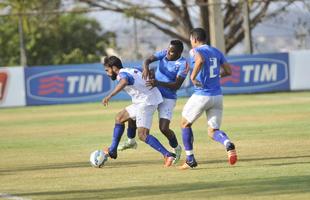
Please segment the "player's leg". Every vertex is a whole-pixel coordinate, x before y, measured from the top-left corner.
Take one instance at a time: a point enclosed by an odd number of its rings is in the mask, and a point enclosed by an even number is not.
[[[197,163],[194,156],[193,147],[194,138],[192,129],[191,127],[195,120],[198,119],[205,110],[205,105],[208,100],[205,96],[193,95],[188,99],[188,100],[183,109],[182,114],[181,126],[182,130],[182,137],[185,151],[186,155],[186,161],[181,167],[181,169],[185,169],[197,167]]]
[[[130,117],[129,118],[129,113],[125,110],[127,109],[124,109],[118,113],[115,118],[115,124],[113,134],[112,142],[109,148],[104,150],[106,154],[108,154],[111,158],[116,159],[117,157],[117,148],[120,140],[123,134],[125,125],[124,124]]]
[[[170,145],[173,149],[173,151],[176,155],[176,159],[174,160],[173,164],[176,164],[179,160],[181,155],[182,149],[180,145],[179,145],[175,134],[173,130],[171,129],[170,128],[170,122],[172,118],[172,116],[173,110],[176,104],[176,100],[174,99],[168,99],[164,98],[164,101],[158,106],[159,120],[159,128],[161,132],[165,135],[168,140]]]
[[[125,108],[128,113],[129,113],[129,117],[130,117],[128,121],[127,135],[127,139],[122,143],[118,146],[118,150],[134,149],[137,148],[137,144],[135,140],[136,132],[136,121],[135,121],[137,109],[137,105],[135,104],[131,104]]]
[[[136,135],[136,129],[137,129],[136,125],[136,121],[130,118],[128,121],[127,135],[127,139],[122,143],[118,146],[118,150],[123,151],[123,150],[132,149],[136,149],[138,144],[137,143],[135,139]]]
[[[149,133],[152,123],[153,114],[158,106],[148,105],[146,106],[140,106],[136,117],[138,132],[139,139],[143,141],[149,145],[154,149],[159,152],[164,156],[165,160],[165,166],[170,166],[175,158],[175,155],[167,150],[158,140],[157,138],[150,134]]]
[[[226,149],[228,156],[228,160],[231,165],[235,164],[237,160],[237,156],[235,148],[235,146],[231,141],[225,132],[221,130],[220,129],[222,119],[223,107],[223,99],[221,95],[220,96],[216,96],[212,97],[214,101],[214,105],[208,110],[206,112],[208,120],[208,126],[209,124],[208,131],[208,135],[214,140],[224,145]]]

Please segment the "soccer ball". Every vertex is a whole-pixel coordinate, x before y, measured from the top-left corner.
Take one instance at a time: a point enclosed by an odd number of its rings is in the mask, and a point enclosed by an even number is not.
[[[98,168],[102,167],[107,160],[107,154],[106,156],[102,150],[97,150],[93,152],[92,152],[90,156],[90,162],[93,167]]]

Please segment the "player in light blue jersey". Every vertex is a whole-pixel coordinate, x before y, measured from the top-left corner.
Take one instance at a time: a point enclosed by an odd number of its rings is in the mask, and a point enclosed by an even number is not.
[[[174,132],[170,128],[170,122],[172,118],[173,110],[176,104],[177,95],[176,92],[181,86],[186,77],[189,70],[189,67],[185,58],[181,56],[183,49],[183,43],[179,40],[171,40],[168,49],[156,52],[156,53],[145,60],[143,70],[143,78],[147,80],[147,86],[157,87],[161,93],[163,97],[163,102],[159,104],[158,108],[159,118],[159,129],[167,138],[171,147],[176,155],[176,159],[174,160],[174,164],[178,162],[181,155],[182,149],[178,142]],[[136,147],[136,143],[134,139],[134,133],[127,132],[128,140],[124,144],[119,146],[123,149],[134,148]],[[149,64],[158,60],[158,66],[155,73],[155,79],[150,76]]]
[[[103,63],[107,74],[112,80],[118,80],[118,84],[115,86],[114,90],[103,99],[102,103],[106,106],[111,98],[122,90],[125,90],[132,99],[132,104],[128,106],[117,114],[115,118],[115,125],[113,134],[112,143],[109,148],[104,148],[104,152],[106,156],[115,159],[117,158],[117,148],[125,127],[124,123],[130,119],[136,120],[136,127],[137,125],[139,139],[145,142],[151,147],[162,154],[164,157],[166,167],[169,167],[175,159],[175,154],[170,152],[153,136],[149,134],[152,123],[153,114],[156,110],[158,106],[163,100],[158,88],[146,87],[146,81],[142,77],[142,72],[136,69],[128,68],[123,68],[121,60],[115,56],[111,56],[105,58]]]
[[[191,44],[193,48],[190,52],[190,64],[194,67],[190,77],[195,87],[194,93],[188,100],[183,109],[182,114],[182,119],[181,123],[183,142],[186,154],[186,162],[181,167],[181,169],[189,169],[197,166],[193,151],[193,143],[194,139],[193,132],[191,127],[194,122],[205,112],[207,116],[208,124],[208,134],[211,138],[225,146],[228,156],[228,160],[231,165],[235,164],[237,160],[237,156],[235,146],[224,132],[220,130],[223,108],[223,99],[220,82],[220,77],[228,76],[231,75],[231,71],[230,64],[228,64],[222,52],[217,49],[206,44],[206,34],[203,28],[196,28],[191,31],[190,38]]]

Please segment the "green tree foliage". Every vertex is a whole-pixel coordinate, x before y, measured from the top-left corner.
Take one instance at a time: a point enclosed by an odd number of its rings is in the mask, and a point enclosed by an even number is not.
[[[51,11],[59,9],[60,1],[27,1],[29,4],[22,0],[11,0],[9,5],[11,9],[10,16],[0,17],[0,66],[13,66],[20,65],[20,43],[18,28],[18,15],[22,12],[22,26],[24,34],[25,47],[27,58],[27,66],[81,63],[98,62],[100,56],[105,55],[105,48],[115,46],[115,34],[110,32],[104,32],[100,25],[96,20],[88,18],[84,15],[80,14],[51,14]]]

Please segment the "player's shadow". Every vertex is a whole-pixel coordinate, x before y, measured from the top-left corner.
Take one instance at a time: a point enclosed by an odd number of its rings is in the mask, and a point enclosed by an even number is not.
[[[170,199],[169,197],[185,199],[190,195],[193,197],[206,197],[218,198],[227,196],[240,195],[246,196],[250,198],[254,196],[262,198],[268,196],[283,195],[306,194],[310,193],[309,186],[310,188],[310,176],[284,176],[280,177],[263,178],[243,179],[236,181],[220,181],[214,182],[207,180],[203,182],[184,183],[172,184],[168,185],[163,183],[160,185],[147,185],[139,186],[117,187],[105,189],[81,190],[55,191],[37,192],[33,192],[14,194],[16,196],[31,197],[39,199],[41,198],[58,199],[102,199],[137,198],[135,199],[144,198],[165,198]]]
[[[268,157],[252,158],[254,157],[249,158],[243,157],[239,155],[239,159],[238,162],[251,162],[264,161],[281,160],[289,160],[303,158],[310,158],[310,155],[291,156],[275,157]],[[223,163],[227,163],[227,161],[226,159],[218,160],[209,160],[208,159],[198,162],[201,164],[212,164]],[[274,165],[279,165],[294,164],[294,162],[283,162],[280,164],[276,164]],[[303,163],[309,163],[310,161],[308,162],[296,162],[296,164]],[[273,164],[268,164],[271,165]]]
[[[31,171],[50,170],[58,169],[77,168],[91,168],[90,163],[88,162],[68,162],[66,163],[52,163],[40,165],[27,166],[19,167],[14,168],[0,169],[0,175],[2,175],[19,172]],[[154,165],[158,164],[158,166],[163,165],[163,161],[159,159],[157,160],[141,160],[127,161],[113,160],[109,160],[107,164],[103,167],[106,168],[127,168],[141,166],[150,165]]]
[[[3,175],[12,173],[28,171],[51,170],[57,169],[76,168],[89,168],[90,164],[87,162],[68,162],[66,163],[51,163],[47,164],[30,166],[18,167],[14,168],[0,169],[0,175]],[[159,159],[151,160],[140,160],[126,161],[122,161],[120,158],[116,160],[111,160],[103,167],[108,168],[126,168],[142,166],[153,165],[163,165],[163,161]],[[246,162],[270,160],[279,160],[305,158],[310,158],[310,155],[303,155],[301,156],[297,156],[275,157],[253,158],[245,158],[239,157],[239,162]],[[227,163],[227,160],[202,160],[197,162],[200,164],[205,164],[203,165],[222,163]],[[269,165],[279,166],[282,165],[288,165],[299,164],[310,163],[308,162],[290,162],[286,161],[278,164],[266,164]],[[199,170],[205,169],[200,167]],[[238,165],[234,166],[238,168]]]
[[[57,169],[76,168],[90,167],[89,163],[85,162],[72,162],[68,163],[51,163],[40,165],[27,166],[14,168],[2,169],[0,170],[0,174],[16,172],[29,171],[44,170]]]

